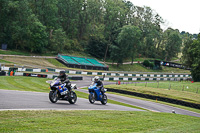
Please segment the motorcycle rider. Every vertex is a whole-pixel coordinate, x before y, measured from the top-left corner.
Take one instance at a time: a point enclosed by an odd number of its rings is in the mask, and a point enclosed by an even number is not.
[[[97,87],[101,89],[100,90],[103,96],[104,94],[104,90],[103,83],[101,82],[99,77],[97,76],[95,76],[94,79],[94,83],[97,83]]]
[[[69,90],[67,91],[71,91],[71,83],[68,78],[68,75],[66,75],[65,71],[60,71],[60,73],[58,77],[59,78],[60,78],[62,84],[66,83],[64,84],[66,84],[65,87]]]

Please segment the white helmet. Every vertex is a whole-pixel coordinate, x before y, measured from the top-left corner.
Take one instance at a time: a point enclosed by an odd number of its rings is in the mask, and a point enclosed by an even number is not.
[[[95,76],[94,79],[95,80],[99,81],[99,76]]]

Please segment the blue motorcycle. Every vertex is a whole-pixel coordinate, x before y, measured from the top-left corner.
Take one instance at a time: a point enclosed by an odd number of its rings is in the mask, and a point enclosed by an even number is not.
[[[55,78],[53,82],[52,80],[50,83],[50,89],[51,89],[49,93],[49,98],[52,103],[56,103],[59,100],[64,100],[69,101],[70,104],[75,104],[77,100],[77,96],[74,90],[72,89],[77,89],[76,84],[71,84],[71,89],[69,92],[68,89],[64,86],[67,84],[63,84],[61,83],[59,78]]]
[[[92,85],[91,84],[88,88],[89,92],[89,95],[88,99],[89,97],[89,101],[92,105],[95,101],[101,101],[101,102],[104,106],[107,102],[107,95],[106,97],[105,93],[104,96],[100,90],[100,88],[98,88],[96,83]],[[104,89],[104,94],[106,91],[108,90]]]

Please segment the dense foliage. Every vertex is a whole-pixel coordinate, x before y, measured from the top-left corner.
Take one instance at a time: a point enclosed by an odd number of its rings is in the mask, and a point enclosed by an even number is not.
[[[163,23],[163,19],[154,11],[149,7],[140,7],[134,6],[134,4],[128,1],[122,0],[0,0],[0,44],[8,44],[8,49],[17,49],[35,53],[66,53],[75,51],[86,52],[100,59],[108,57],[113,61],[120,63],[122,63],[124,59],[128,58],[134,60],[139,54],[144,57],[165,59],[169,60],[176,56],[180,50],[182,43],[182,39],[179,31],[170,28],[165,31],[161,30],[161,24]],[[184,31],[182,34],[186,34]]]
[[[192,40],[192,38],[190,37],[187,38],[184,49],[183,50],[183,60],[187,66],[191,68],[191,72],[193,80],[196,81],[200,81],[200,34],[199,34],[197,39]]]

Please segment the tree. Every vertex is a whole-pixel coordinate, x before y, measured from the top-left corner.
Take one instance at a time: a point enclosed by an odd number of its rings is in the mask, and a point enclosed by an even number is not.
[[[188,42],[184,49],[183,58],[185,62],[186,65],[191,68],[191,74],[194,81],[196,81],[200,82],[200,34],[199,34],[197,39],[195,41],[194,39],[192,43],[191,40],[189,41]]]
[[[104,52],[106,48],[106,41],[104,37],[104,28],[105,28],[103,24],[98,24],[100,25],[93,25],[93,28],[91,28],[89,38],[88,44],[86,48],[87,48],[87,52],[91,55],[100,59],[103,59],[104,55]]]
[[[45,50],[48,43],[47,37],[48,39],[47,33],[44,31],[46,31],[46,27],[41,24],[43,23],[41,23],[36,19],[35,21],[33,18],[32,22],[32,25],[28,25],[30,26],[28,32],[27,39],[28,37],[27,42],[30,45],[25,46],[31,51],[29,52],[42,53],[45,51]]]
[[[143,56],[151,58],[155,58],[157,53],[156,51],[157,46],[159,48],[161,37],[160,39],[161,33],[161,26],[160,26],[163,21],[161,17],[154,11],[149,7],[135,7],[136,12],[137,16],[136,15],[137,21],[136,19],[136,24],[140,29],[142,32],[142,40],[143,42],[139,50]]]
[[[127,25],[125,26],[123,26],[121,31],[118,36],[117,40],[120,47],[120,51],[121,55],[119,58],[125,59],[123,58],[131,57],[132,61],[132,65],[133,64],[133,60],[137,52],[137,47],[139,46],[141,38],[141,32],[139,28],[135,26]]]
[[[65,47],[66,47],[67,43],[67,40],[66,35],[64,31],[61,30],[63,29],[58,29],[53,32],[51,40],[50,39],[51,43],[52,51],[55,51],[57,53],[62,53],[63,52]],[[68,49],[69,51],[69,47],[68,45]]]
[[[121,43],[119,44],[119,35],[124,26],[128,25],[138,27],[140,30],[141,36],[138,34],[134,35],[137,31],[133,33],[134,37],[133,43],[125,46],[130,50],[124,58],[132,58],[132,63],[136,52],[137,54],[138,50],[144,57],[156,58],[165,57],[167,53],[170,58],[175,55],[166,50],[171,42],[169,40],[173,38],[168,31],[164,35],[160,26],[163,21],[161,17],[153,10],[149,7],[138,7],[129,1],[123,0],[0,0],[0,44],[4,43],[8,44],[8,49],[28,50],[31,52],[37,52],[39,53],[47,51],[54,52],[66,52],[83,51],[102,59],[102,53],[104,53],[104,62],[106,57],[110,58],[114,61],[119,57],[118,54],[123,47]],[[92,49],[94,47],[101,50],[101,53]],[[177,48],[172,52],[177,53]],[[123,62],[123,60],[118,60],[118,62]],[[141,44],[139,47],[135,44]],[[183,35],[188,33],[182,32]],[[139,38],[139,42],[135,42]],[[123,41],[121,37],[121,42]]]
[[[171,60],[173,56],[174,58],[180,51],[180,49],[182,44],[182,40],[178,31],[171,29],[167,29],[169,30],[165,31],[166,35],[165,33],[166,37],[165,48],[165,60]]]
[[[121,28],[125,25],[126,25],[126,18],[125,9],[127,9],[125,3],[121,0],[106,0],[104,6],[104,23],[105,27],[104,34],[105,38],[107,41],[107,46],[105,51],[104,62],[106,59],[109,47],[113,47],[110,45],[114,45],[116,44],[116,40]],[[116,48],[115,45],[114,47]]]

